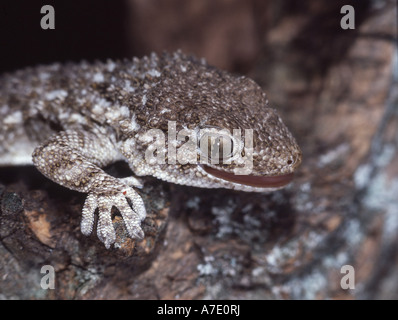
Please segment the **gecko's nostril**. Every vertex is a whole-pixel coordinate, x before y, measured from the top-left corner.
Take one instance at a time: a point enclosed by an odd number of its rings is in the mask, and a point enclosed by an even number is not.
[[[293,171],[294,170],[300,165],[301,161],[301,152],[296,152],[292,154],[291,154],[289,158],[285,160],[286,166],[290,167]]]

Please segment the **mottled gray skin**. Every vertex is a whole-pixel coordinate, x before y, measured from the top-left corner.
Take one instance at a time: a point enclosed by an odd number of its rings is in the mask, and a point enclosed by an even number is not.
[[[151,128],[162,129],[166,134],[168,121],[176,121],[178,131],[183,128],[196,129],[211,127],[229,129],[254,129],[254,135],[252,176],[284,175],[293,172],[301,163],[301,152],[295,140],[275,111],[267,106],[266,95],[255,82],[243,76],[235,76],[207,65],[205,61],[178,53],[155,55],[138,59],[119,61],[41,66],[3,75],[0,81],[0,165],[33,163],[48,178],[68,188],[88,194],[83,210],[81,229],[86,236],[93,231],[94,213],[98,207],[99,219],[97,231],[99,239],[108,247],[116,240],[111,218],[111,209],[114,205],[121,213],[131,237],[141,239],[144,235],[139,223],[145,218],[145,207],[141,198],[131,186],[140,187],[140,182],[136,178],[118,179],[105,173],[101,168],[117,160],[123,159],[128,162],[136,176],[150,175],[169,182],[206,188],[226,188],[247,191],[263,192],[278,189],[254,187],[218,178],[208,173],[199,164],[149,164],[143,157],[151,141],[143,139],[144,134]],[[232,173],[237,164],[211,165],[220,170]],[[128,203],[126,198],[131,199],[132,209]],[[179,141],[177,148],[184,142]]]

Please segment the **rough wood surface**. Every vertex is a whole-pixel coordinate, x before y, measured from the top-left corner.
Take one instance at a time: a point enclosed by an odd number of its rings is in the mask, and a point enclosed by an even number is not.
[[[270,22],[268,17],[255,16],[262,33],[257,62],[250,67],[250,74],[265,88],[273,105],[279,109],[303,149],[304,161],[293,184],[284,190],[267,195],[236,192],[225,190],[205,190],[165,184],[149,178],[141,192],[151,213],[145,222],[146,239],[138,243],[128,239],[118,216],[113,220],[118,231],[119,249],[106,250],[95,236],[85,237],[79,231],[80,214],[85,196],[55,185],[31,168],[1,168],[0,177],[0,298],[56,299],[222,299],[309,299],[398,298],[398,203],[396,197],[398,193],[398,104],[396,50],[394,43],[396,14],[393,2],[385,1],[380,9],[362,5],[357,11],[357,29],[353,32],[340,30],[339,2],[326,8],[317,6],[315,1],[308,1],[307,12],[298,10],[294,15],[286,9]],[[44,290],[40,288],[41,266],[50,264],[56,269],[56,289]],[[352,265],[355,270],[355,289],[343,290],[340,285],[342,265]],[[112,166],[110,172],[127,174],[127,167]]]

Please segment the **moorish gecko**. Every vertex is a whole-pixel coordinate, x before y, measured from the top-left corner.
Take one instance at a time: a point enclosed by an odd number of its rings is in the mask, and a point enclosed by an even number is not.
[[[82,211],[81,232],[87,236],[92,232],[96,208],[99,215],[97,230],[98,237],[108,249],[115,241],[115,233],[112,223],[111,210],[114,205],[122,215],[129,235],[133,238],[142,238],[144,234],[140,225],[146,214],[144,203],[139,195],[132,187],[140,187],[140,181],[135,177],[120,179],[108,175],[101,168],[117,160],[126,160],[136,176],[152,176],[172,183],[207,188],[226,188],[247,191],[264,192],[279,189],[291,181],[293,172],[301,162],[301,152],[295,140],[274,109],[270,108],[264,92],[255,82],[244,76],[236,76],[210,66],[202,59],[176,52],[130,60],[72,64],[55,64],[22,70],[0,77],[0,165],[13,165],[33,163],[46,176],[62,186],[88,194]],[[188,142],[195,141],[194,148],[184,148],[187,138],[179,136],[169,143],[170,127],[177,131],[199,133],[199,139],[191,140],[188,134]],[[147,137],[152,128],[165,134],[159,136],[160,147],[152,147],[157,137]],[[146,158],[147,152],[164,156],[165,162],[159,163]],[[191,162],[198,159],[209,150],[208,160],[218,159],[218,163]],[[245,147],[243,134],[248,129],[252,130],[251,145]],[[246,164],[251,161],[250,172],[243,175],[234,171]],[[180,161],[174,161],[166,151],[179,150]],[[207,149],[199,146],[205,134]],[[184,162],[184,157],[189,154],[194,157]],[[236,128],[243,136],[232,134]],[[223,157],[230,154],[229,159],[244,161],[229,161]]]

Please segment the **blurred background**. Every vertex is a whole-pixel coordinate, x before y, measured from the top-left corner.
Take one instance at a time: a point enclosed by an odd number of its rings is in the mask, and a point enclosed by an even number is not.
[[[209,63],[232,72],[251,76],[267,92],[271,106],[277,108],[303,149],[304,161],[293,186],[273,196],[243,195],[235,193],[210,194],[206,191],[174,192],[178,200],[179,219],[170,220],[168,230],[188,230],[177,237],[172,232],[165,235],[170,247],[177,238],[180,243],[192,244],[191,249],[181,249],[180,255],[158,256],[158,262],[142,272],[122,288],[93,282],[89,291],[73,293],[76,298],[98,298],[101,290],[104,297],[140,298],[323,299],[398,299],[398,174],[397,147],[398,143],[397,98],[397,1],[383,0],[280,0],[276,1],[254,0],[113,0],[57,1],[17,0],[0,2],[0,72],[10,72],[24,67],[55,62],[117,59],[179,49],[206,58]],[[55,30],[41,30],[40,25],[40,9],[45,3],[55,7]],[[342,265],[352,265],[355,269],[356,289],[344,290],[340,285]],[[351,5],[355,10],[355,29],[342,30],[340,23],[343,16],[340,12],[343,5]],[[191,220],[197,223],[207,219],[211,228],[204,230],[190,225]],[[225,224],[230,228],[228,233],[213,235]],[[179,270],[180,278],[168,275],[168,270]],[[226,212],[232,207],[233,213],[220,216],[220,207]],[[64,298],[69,296],[59,291],[53,298]],[[200,205],[192,208],[192,198]],[[189,257],[183,266],[181,256]],[[14,293],[25,297],[30,293]]]
[[[112,2],[104,0],[78,2],[25,0],[1,1],[0,10],[2,60],[0,65],[1,71],[8,71],[26,66],[57,61],[73,61],[142,56],[151,52],[172,51],[180,48],[185,52],[206,57],[210,63],[224,69],[243,73],[250,71],[266,50],[275,56],[275,47],[291,41],[290,54],[299,55],[306,52],[312,56],[312,65],[318,69],[326,68],[327,64],[340,60],[358,33],[358,28],[366,17],[375,10],[379,10],[390,1],[333,1],[333,2],[309,0],[303,1],[292,0],[272,1],[251,0],[247,1],[233,0],[202,1],[166,0],[117,0]],[[355,6],[356,30],[345,32],[340,28],[340,8],[346,4]],[[44,31],[40,28],[41,7],[46,4],[53,5],[56,13],[56,29]]]

